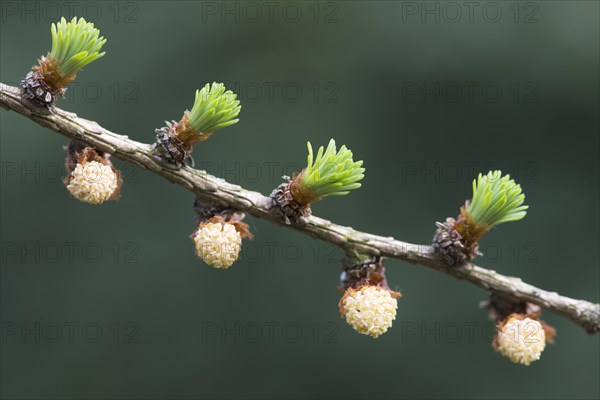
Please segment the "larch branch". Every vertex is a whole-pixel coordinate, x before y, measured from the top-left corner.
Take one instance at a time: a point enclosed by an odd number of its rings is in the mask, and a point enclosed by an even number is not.
[[[426,266],[474,284],[488,291],[516,301],[526,301],[565,316],[591,333],[600,331],[600,305],[559,295],[558,293],[544,290],[523,282],[520,278],[501,275],[495,271],[469,264],[458,267],[451,267],[438,257],[431,246],[414,244],[358,231],[353,228],[339,225],[313,215],[298,223],[293,222],[289,225],[272,210],[270,198],[257,192],[248,190],[202,171],[187,167],[174,169],[156,158],[151,152],[151,145],[138,142],[105,129],[95,122],[80,118],[75,114],[56,108],[49,110],[37,107],[22,98],[19,88],[0,83],[0,105],[5,109],[14,111],[72,140],[83,143],[162,176],[172,182],[184,187],[203,199],[234,208],[282,226],[290,227],[319,239],[335,244],[347,252],[398,259]]]

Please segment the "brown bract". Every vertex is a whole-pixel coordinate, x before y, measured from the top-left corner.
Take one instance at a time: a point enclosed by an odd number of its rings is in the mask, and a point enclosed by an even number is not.
[[[478,243],[468,243],[456,229],[456,220],[448,217],[444,223],[436,223],[437,228],[433,240],[433,246],[437,255],[441,257],[448,265],[452,266],[459,265],[472,260],[477,256],[481,254],[478,250]]]
[[[207,140],[213,133],[205,133],[196,131],[189,121],[189,112],[185,111],[184,115],[180,121],[174,125],[174,135],[186,146],[191,149],[195,143]]]
[[[236,230],[241,236],[243,238],[252,239],[253,235],[250,230],[248,225],[240,220],[235,219],[235,215],[232,215],[232,218],[227,218],[221,215],[217,215],[204,222],[200,223],[199,228],[200,229],[206,225],[210,223],[230,224],[233,225]]]
[[[86,147],[80,146],[71,141],[66,148],[67,154],[65,165],[66,168],[69,173],[63,180],[64,185],[66,186],[70,183],[72,176],[71,174],[77,165],[78,164],[84,165],[86,163],[93,161],[109,166],[115,174],[117,178],[117,187],[116,189],[110,198],[110,200],[116,200],[120,198],[120,193],[123,182],[120,171],[113,166],[110,160],[110,154],[99,151],[91,147]]]
[[[191,156],[192,146],[198,142],[207,140],[213,133],[206,133],[198,132],[194,129],[189,120],[189,113],[186,111],[180,121],[166,121],[167,126],[155,130],[157,134],[155,143],[153,147],[167,161],[180,167],[186,164],[193,166],[194,162]]]
[[[480,225],[475,223],[467,211],[467,204],[466,206],[461,207],[460,214],[454,224],[457,231],[460,234],[467,244],[477,243],[485,233],[489,231],[491,227],[484,225]]]
[[[63,95],[66,90],[66,86],[75,79],[76,75],[62,76],[58,71],[58,62],[49,54],[46,56],[42,56],[38,61],[38,65],[34,65],[31,70],[21,82],[22,95],[32,101],[37,105],[49,107],[55,103],[58,95]]]
[[[302,170],[299,174],[294,174],[292,181],[290,183],[290,187],[289,189],[294,201],[301,207],[308,207],[312,202],[322,199],[310,191],[303,183],[303,177],[306,170]]]
[[[229,223],[233,225],[236,230],[240,234],[242,238],[253,239],[253,235],[250,230],[249,226],[243,221],[246,213],[213,203],[203,201],[196,196],[194,203],[194,209],[196,213],[196,219],[200,229],[208,223]]]
[[[71,82],[76,78],[76,74],[68,76],[62,76],[58,71],[58,62],[49,54],[46,56],[41,57],[38,61],[38,65],[32,67],[32,70],[37,72],[41,74],[46,84],[58,91],[64,88]]]
[[[283,218],[283,219],[287,225],[291,224],[291,221],[297,222],[301,222],[303,218],[309,217],[312,212],[309,205],[300,205],[294,198],[291,191],[291,186],[292,182],[289,178],[284,176],[288,181],[281,184],[271,192],[270,197],[272,201],[272,206],[271,208],[275,210],[275,214]]]
[[[342,267],[343,271],[340,277],[340,285],[338,289],[343,292],[350,288],[357,288],[365,285],[382,287],[383,288],[390,289],[385,274],[385,269],[382,257],[375,257],[375,258],[364,261],[357,264],[352,263],[347,257],[342,260]]]
[[[292,221],[297,222],[301,222],[303,218],[309,217],[312,212],[309,204],[322,198],[314,195],[307,187],[302,184],[302,177],[306,170],[302,170],[300,174],[295,174],[291,180],[286,176],[282,177],[288,181],[283,183],[271,192],[270,196],[277,211],[276,213],[283,217],[284,221],[288,224]]]
[[[437,229],[433,241],[433,245],[439,255],[441,255],[445,262],[451,266],[460,265],[473,259],[483,254],[478,249],[478,241],[484,234],[490,230],[489,226],[476,224],[468,213],[465,205],[461,209],[460,214],[457,219],[449,218],[443,223],[436,223]]]
[[[496,322],[497,328],[500,329],[512,318],[522,320],[526,318],[534,319],[540,323],[545,333],[546,343],[553,343],[556,330],[550,325],[541,319],[541,308],[534,304],[526,302],[516,302],[498,295],[492,294],[489,301],[483,303],[483,307],[490,309],[489,318]]]

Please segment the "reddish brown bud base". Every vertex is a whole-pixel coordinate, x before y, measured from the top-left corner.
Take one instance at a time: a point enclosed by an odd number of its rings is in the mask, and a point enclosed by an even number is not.
[[[59,74],[57,68],[57,63],[50,55],[41,57],[38,61],[38,65],[32,67],[32,71],[28,73],[26,77],[21,81],[22,95],[26,98],[32,101],[35,105],[50,107],[56,102],[58,95],[64,95],[67,85],[75,79],[75,75],[64,77]]]
[[[433,245],[437,253],[443,258],[445,262],[451,266],[460,265],[482,255],[478,248],[478,241],[490,228],[486,226],[478,225],[474,223],[467,212],[465,207],[462,207],[460,214],[456,220],[452,218],[447,218],[445,223],[436,223],[437,229],[433,241]]]
[[[301,184],[304,170],[299,174],[295,174],[292,180],[286,176],[282,177],[288,181],[279,185],[270,195],[277,214],[283,218],[285,223],[289,225],[292,221],[297,222],[301,222],[302,218],[310,216],[312,212],[310,206],[311,203],[321,199],[310,192]]]
[[[211,136],[211,133],[204,133],[198,132],[193,128],[189,122],[187,111],[179,122],[174,121],[166,122],[168,126],[156,129],[157,136],[153,149],[165,160],[170,163],[175,165],[179,168],[185,165],[194,166],[194,161],[191,155],[193,145],[198,142],[206,140]]]

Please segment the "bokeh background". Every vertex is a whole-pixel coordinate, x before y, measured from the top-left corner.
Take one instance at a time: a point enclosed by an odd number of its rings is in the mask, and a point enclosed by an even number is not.
[[[106,56],[81,72],[59,105],[141,142],[153,142],[155,129],[192,106],[194,91],[207,82],[220,81],[239,93],[243,106],[240,123],[219,132],[193,150],[197,165],[245,187],[267,193],[306,161],[306,140],[321,146],[331,137],[348,146],[367,168],[363,187],[344,198],[331,198],[313,206],[316,215],[359,229],[418,243],[430,242],[435,222],[456,214],[470,192],[474,174],[498,167],[515,177],[526,193],[530,211],[524,221],[503,225],[484,237],[479,264],[568,296],[599,302],[599,3],[595,1],[478,2],[338,1],[331,2],[111,1],[82,2],[2,1],[0,78],[15,85],[39,56],[50,50],[50,23],[62,16],[83,16],[95,22],[107,39]],[[191,193],[155,175],[117,161],[125,177],[122,200],[96,207],[78,203],[62,185],[65,139],[16,114],[1,111],[1,317],[2,323],[1,396],[12,398],[599,398],[599,338],[547,311],[543,317],[558,329],[556,344],[548,347],[540,361],[528,367],[511,364],[491,349],[492,326],[478,302],[486,299],[485,291],[429,269],[394,260],[386,261],[390,285],[403,293],[394,328],[377,340],[356,334],[337,313],[340,250],[294,231],[249,218],[256,240],[244,244],[241,260],[227,271],[211,269],[196,258],[189,236],[195,228]]]

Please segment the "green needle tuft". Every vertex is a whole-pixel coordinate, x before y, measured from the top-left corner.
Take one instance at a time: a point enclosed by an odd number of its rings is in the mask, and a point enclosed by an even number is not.
[[[226,91],[225,86],[221,83],[214,82],[212,85],[206,84],[201,90],[197,90],[194,104],[192,109],[188,115],[189,121],[195,130],[200,133],[210,133],[234,124],[240,120],[237,117],[241,109],[241,105],[235,94],[229,90]]]
[[[331,139],[326,150],[321,146],[318,151],[316,156],[313,160],[313,151],[310,142],[307,143],[308,151],[308,165],[302,174],[302,186],[314,195],[318,197],[324,197],[332,195],[344,195],[348,194],[350,190],[358,188],[362,185],[359,182],[364,176],[365,169],[361,167],[364,161],[354,162],[352,158],[353,153],[343,145],[337,153],[335,141]]]
[[[51,58],[57,62],[57,69],[59,74],[63,77],[69,77],[74,75],[81,69],[93,61],[103,56],[104,52],[100,53],[102,46],[106,43],[106,39],[100,36],[99,30],[95,28],[93,23],[87,22],[81,17],[78,21],[75,16],[68,24],[63,16],[58,24],[53,23],[51,27],[52,39],[52,49],[50,53]]]
[[[491,171],[486,175],[479,174],[478,179],[473,181],[473,196],[472,201],[468,202],[466,211],[476,224],[491,227],[507,222],[519,220],[525,217],[528,206],[523,204],[525,196],[522,192],[521,187],[512,180],[509,175],[502,176],[502,172],[498,170]]]

